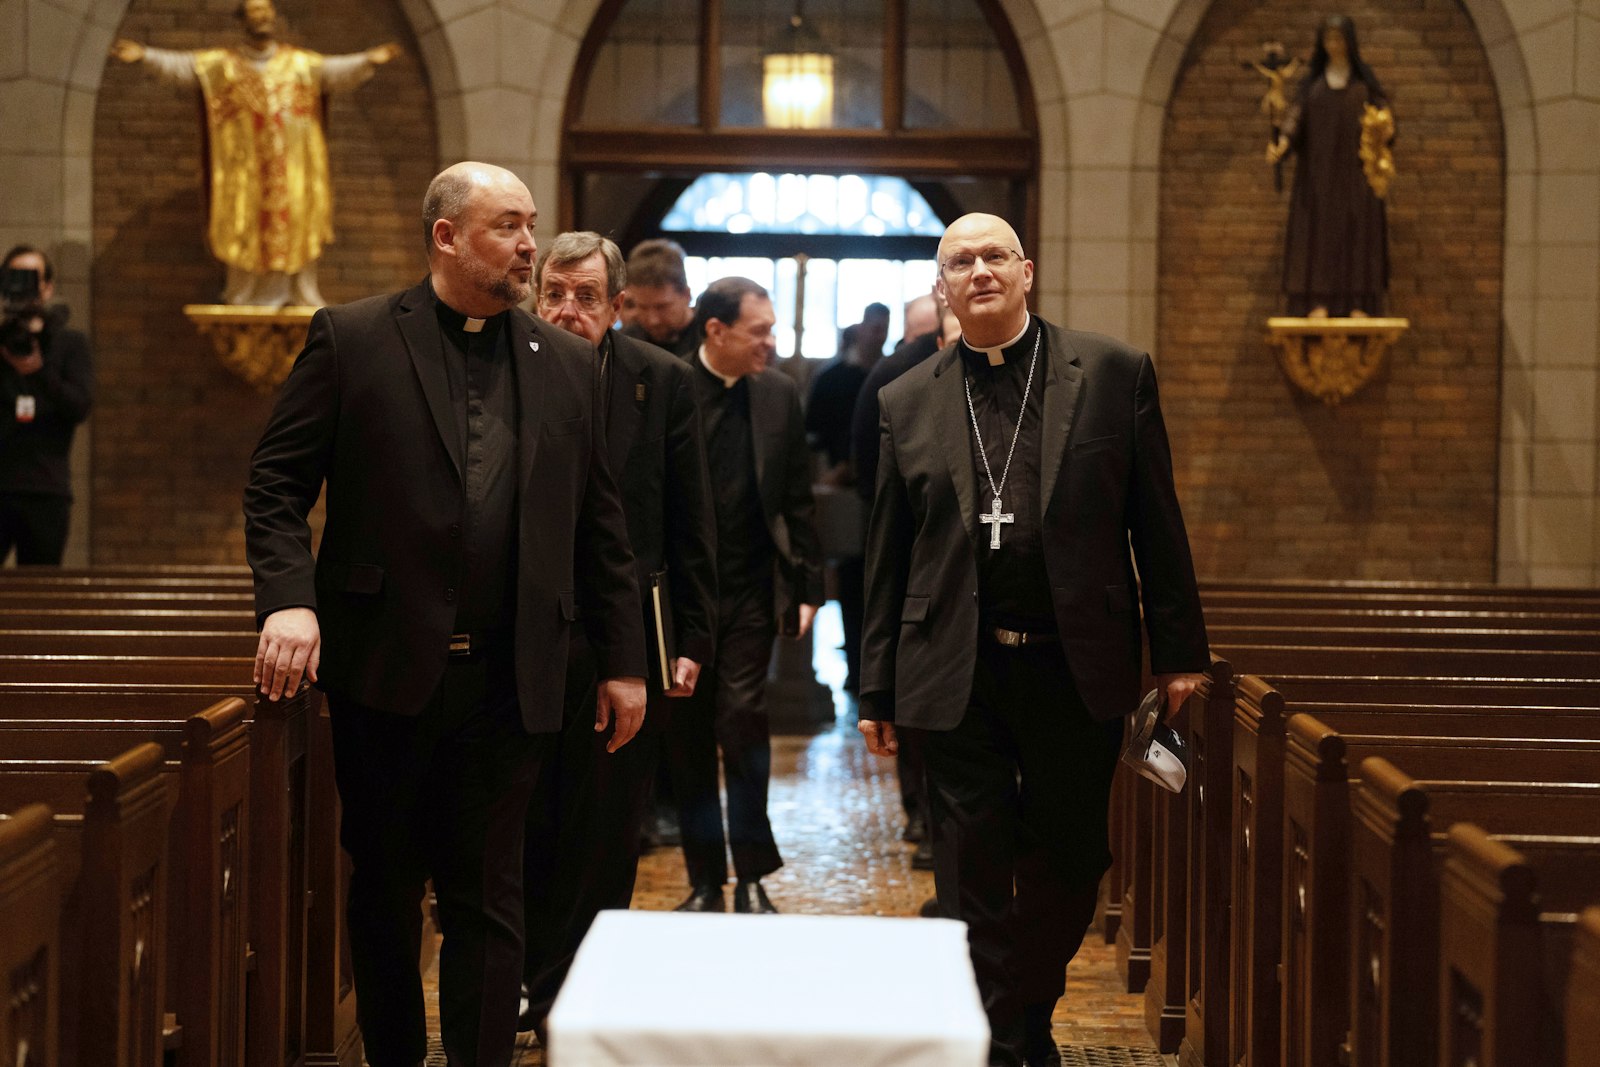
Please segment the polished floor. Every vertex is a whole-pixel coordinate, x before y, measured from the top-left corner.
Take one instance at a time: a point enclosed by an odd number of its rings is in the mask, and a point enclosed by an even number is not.
[[[932,893],[932,875],[911,869],[912,846],[900,842],[903,819],[893,764],[870,756],[858,738],[845,699],[838,698],[840,717],[836,728],[813,737],[775,737],[769,810],[786,866],[763,881],[776,907],[790,913],[913,916]],[[1157,1055],[1142,1023],[1142,999],[1123,992],[1114,966],[1114,951],[1093,931],[1068,971],[1068,989],[1055,1014],[1054,1029],[1068,1065],[1159,1067],[1172,1060]],[[663,847],[643,857],[633,908],[666,911],[688,893],[680,851]],[[523,1035],[513,1067],[542,1067],[545,1059],[532,1034]],[[836,686],[842,681],[842,660],[836,653],[818,653],[818,678]],[[818,648],[831,650],[837,643],[836,615],[831,604],[819,620]],[[430,1013],[436,1010],[433,975],[428,975]],[[437,1035],[436,1016],[429,1027]]]

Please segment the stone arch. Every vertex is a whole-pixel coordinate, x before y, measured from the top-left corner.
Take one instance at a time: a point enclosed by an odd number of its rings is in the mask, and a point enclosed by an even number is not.
[[[1048,235],[1065,233],[1067,222],[1065,197],[1059,194],[1066,184],[1067,152],[1065,84],[1040,11],[1040,0],[997,0],[1021,48],[1025,72],[1031,84],[1038,121],[1039,199],[1037,210],[1042,247],[1032,252],[1041,276],[1040,307],[1046,314],[1059,314],[1065,291],[1065,241]],[[551,42],[536,92],[538,120],[534,132],[534,195],[538,204],[555,203],[559,182],[557,177],[562,131],[562,116],[580,47],[603,0],[567,0],[551,23]]]

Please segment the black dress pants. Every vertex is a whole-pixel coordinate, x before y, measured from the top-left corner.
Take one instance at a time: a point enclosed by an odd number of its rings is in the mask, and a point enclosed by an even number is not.
[[[418,964],[424,882],[432,877],[443,938],[439,960],[440,1011],[443,1045],[451,1067],[506,1067],[514,1050],[523,955],[522,846],[528,802],[553,735],[527,735],[520,719],[511,657],[509,650],[452,660],[438,688],[419,717],[398,716],[329,694],[337,787],[343,807],[341,843],[353,862],[348,901],[348,926],[360,1025],[370,1067],[414,1067],[426,1056],[426,1024]]]
[[[613,731],[595,733],[596,667],[591,647],[576,634],[568,668],[564,726],[556,748],[547,760],[527,812],[523,883],[526,923],[524,982],[528,988],[530,1016],[541,1020],[549,1010],[569,970],[576,951],[600,910],[629,908],[637,872],[642,824],[652,799],[652,783],[666,732],[667,700],[652,680],[650,701],[640,733],[616,752],[605,751]]]
[[[67,538],[72,499],[68,496],[43,493],[0,493],[0,565],[15,546],[17,565],[36,565],[57,566],[61,563]]]
[[[993,1035],[991,1064],[1021,1063],[1022,1006],[1056,1001],[1064,991],[1066,968],[1092,920],[1099,882],[1111,861],[1107,821],[1110,787],[1120,751],[1122,721],[1093,722],[1076,690],[1062,650],[1056,643],[1012,649],[986,641],[979,649],[970,704],[961,722],[950,731],[916,731],[925,755],[937,895],[941,916],[966,921],[974,971]]]
[[[770,730],[764,693],[775,637],[771,587],[758,584],[744,590],[725,590],[719,600],[716,652],[713,662],[702,671],[694,696],[673,703],[668,748],[673,790],[678,800],[683,849],[690,884],[696,888],[725,884],[729,851],[739,880],[758,879],[783,865],[766,811],[771,765]],[[727,793],[727,825],[725,834],[718,783],[718,746]]]
[[[837,599],[840,607],[843,636],[842,648],[847,664],[846,690],[851,693],[858,693],[861,659],[862,636],[865,602],[865,558],[860,556],[838,559],[834,565],[837,585]]]

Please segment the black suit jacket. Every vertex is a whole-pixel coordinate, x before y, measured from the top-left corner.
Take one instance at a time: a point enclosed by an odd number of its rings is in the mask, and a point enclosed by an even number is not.
[[[65,327],[69,311],[59,305],[48,313],[45,330],[39,341],[43,365],[39,371],[24,378],[7,363],[0,360],[0,492],[22,492],[71,497],[69,457],[76,428],[89,414],[95,384],[88,339],[82,332]],[[18,395],[32,395],[36,411],[32,423],[19,423],[15,417]]]
[[[1170,450],[1160,410],[1154,368],[1148,356],[1109,338],[1047,325],[1049,364],[1044,383],[1041,459],[1044,552],[1059,633],[1074,681],[1092,716],[1106,721],[1132,710],[1138,702],[1141,661],[1138,602],[1141,595],[1154,674],[1204,670],[1208,648],[1188,543],[1173,483]],[[927,729],[953,729],[967,708],[979,640],[978,593],[974,543],[979,505],[959,356],[953,344],[882,389],[878,478],[867,546],[867,595],[863,644],[862,715]]]
[[[773,368],[745,377],[748,386],[753,453],[763,517],[776,548],[777,578],[774,611],[779,617],[800,602],[820,606],[825,600],[820,542],[815,527],[815,508],[810,479],[810,458],[797,386],[786,374]],[[690,361],[696,374],[704,373],[698,352]]]
[[[815,525],[815,508],[810,478],[810,458],[797,386],[787,375],[773,368],[748,377],[756,475],[767,525],[776,547],[779,578],[774,609],[780,617],[791,607],[801,602],[819,606],[825,602],[821,548]]]
[[[257,616],[295,605],[315,608],[323,636],[320,684],[367,706],[402,714],[418,714],[443,676],[463,567],[461,537],[465,506],[462,466],[434,301],[425,282],[407,291],[320,310],[312,319],[307,342],[283,388],[255,453],[245,500],[247,554],[255,576]],[[520,711],[529,732],[559,730],[570,630],[581,621],[596,652],[601,678],[646,675],[637,583],[619,494],[606,460],[593,346],[514,308],[507,323],[519,401],[515,660]],[[306,517],[326,481],[326,525],[314,563]]]
[[[642,596],[648,596],[649,575],[666,567],[678,653],[704,665],[710,662],[714,648],[716,597],[715,543],[716,530],[709,475],[689,364],[657,346],[611,331],[612,357],[607,433],[608,459],[620,486],[631,544],[636,560]],[[645,619],[652,616],[646,603]]]

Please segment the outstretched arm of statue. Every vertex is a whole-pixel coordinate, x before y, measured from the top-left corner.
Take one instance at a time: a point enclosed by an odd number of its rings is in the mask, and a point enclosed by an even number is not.
[[[199,82],[195,70],[193,53],[186,51],[168,50],[144,45],[129,39],[117,39],[111,47],[109,55],[125,63],[140,63],[155,72],[162,81],[182,86],[194,86]]]
[[[336,91],[358,87],[372,77],[377,66],[390,62],[403,52],[397,44],[389,41],[362,52],[324,56],[322,62],[322,81],[324,89]]]

